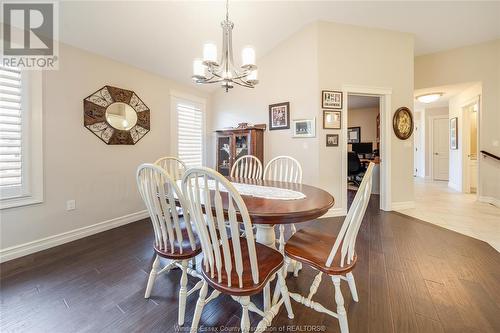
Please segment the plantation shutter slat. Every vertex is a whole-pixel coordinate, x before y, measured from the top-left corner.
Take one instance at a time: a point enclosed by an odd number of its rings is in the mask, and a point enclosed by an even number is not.
[[[177,115],[177,133],[178,157],[185,162],[188,167],[197,167],[202,166],[203,160],[203,116],[202,111],[199,107],[185,103],[177,103],[176,107]]]
[[[22,120],[22,89],[21,71],[16,68],[0,66],[0,188],[2,191],[8,188],[14,189],[16,187],[22,188],[23,183],[22,154]]]

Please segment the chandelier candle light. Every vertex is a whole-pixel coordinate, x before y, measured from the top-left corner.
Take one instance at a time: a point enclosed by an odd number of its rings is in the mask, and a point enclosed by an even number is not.
[[[258,83],[257,74],[257,67],[255,64],[255,50],[248,46],[242,49],[242,66],[237,69],[234,65],[232,45],[232,30],[234,26],[233,22],[229,21],[228,6],[228,1],[226,1],[226,18],[221,24],[223,35],[222,54],[219,62],[217,62],[217,48],[215,44],[210,42],[204,44],[203,51],[203,59],[195,59],[193,62],[193,79],[196,83],[202,84],[220,83],[227,93],[229,89],[234,87],[234,84],[249,88],[253,88]]]

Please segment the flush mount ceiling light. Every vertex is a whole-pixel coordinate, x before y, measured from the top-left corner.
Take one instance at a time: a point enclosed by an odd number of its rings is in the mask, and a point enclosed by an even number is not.
[[[201,84],[221,83],[226,92],[236,84],[248,88],[252,88],[258,83],[257,76],[257,67],[255,64],[255,50],[251,47],[245,47],[242,51],[242,64],[240,68],[234,67],[232,44],[232,30],[234,26],[233,22],[229,21],[228,6],[228,1],[226,1],[226,16],[225,20],[221,22],[223,33],[222,53],[220,61],[217,63],[217,48],[215,44],[210,42],[204,44],[203,51],[203,59],[195,59],[193,63],[193,74],[192,78],[196,83]]]
[[[422,95],[416,97],[416,98],[419,102],[426,103],[431,103],[436,101],[444,94],[442,93],[432,93],[428,94]]]

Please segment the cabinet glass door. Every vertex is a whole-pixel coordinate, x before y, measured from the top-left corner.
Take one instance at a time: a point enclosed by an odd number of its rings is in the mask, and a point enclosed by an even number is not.
[[[236,151],[235,161],[242,156],[247,155],[249,154],[250,136],[246,134],[241,134],[243,135],[235,135],[235,153]]]
[[[231,136],[220,136],[218,139],[217,146],[218,152],[217,154],[218,158],[217,163],[217,168],[218,172],[225,176],[229,176],[230,172],[231,162]]]

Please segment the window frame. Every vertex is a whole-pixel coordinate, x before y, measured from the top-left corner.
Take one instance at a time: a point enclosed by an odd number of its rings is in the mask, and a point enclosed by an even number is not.
[[[206,145],[207,143],[206,130],[207,126],[206,119],[206,100],[197,96],[184,93],[177,91],[171,91],[170,95],[171,101],[171,112],[170,116],[171,124],[171,145],[170,150],[172,155],[178,156],[178,128],[177,105],[180,102],[184,102],[187,104],[194,104],[200,107],[202,118],[202,166],[206,166],[207,156],[207,149]]]
[[[43,174],[43,122],[42,75],[41,71],[27,71],[25,70],[21,72],[21,85],[22,89],[21,94],[21,123],[22,127],[21,132],[21,161],[22,165],[21,170],[22,184],[17,193],[10,194],[7,190],[7,194],[4,198],[2,192],[0,195],[0,210],[34,204],[43,202],[43,187],[44,181]]]

